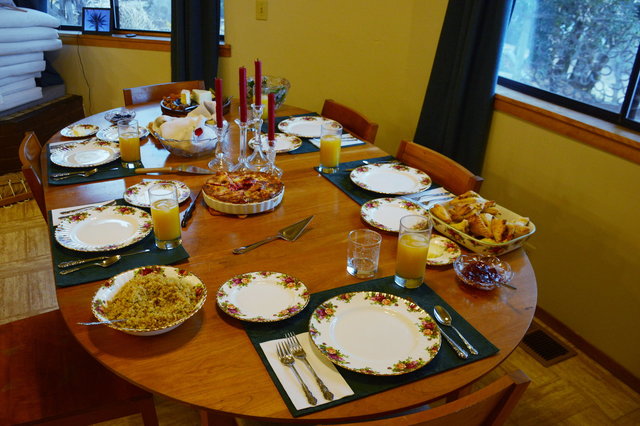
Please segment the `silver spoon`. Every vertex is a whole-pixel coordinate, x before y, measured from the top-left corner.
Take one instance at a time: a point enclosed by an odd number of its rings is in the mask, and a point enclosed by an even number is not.
[[[109,324],[119,322],[126,321],[126,319],[117,319],[113,320],[109,320],[92,322],[79,322],[76,324],[89,326],[94,325],[98,325]]]
[[[54,180],[59,180],[67,178],[73,176],[89,177],[98,172],[98,168],[94,168],[87,171],[68,172],[55,175],[51,175]]]
[[[121,255],[115,255],[110,257],[99,262],[90,263],[73,268],[65,270],[59,272],[60,275],[64,275],[89,267],[95,266],[99,266],[104,268],[108,267],[117,262],[121,259]]]
[[[471,354],[476,355],[479,353],[452,324],[452,319],[448,311],[443,307],[437,304],[434,308],[434,315],[437,321],[442,324],[446,326],[450,326],[459,336],[462,340],[465,345],[469,350]]]

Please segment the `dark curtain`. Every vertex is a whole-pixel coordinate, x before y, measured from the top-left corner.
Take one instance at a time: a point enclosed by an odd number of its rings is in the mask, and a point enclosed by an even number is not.
[[[206,87],[210,88],[214,87],[214,80],[217,75],[218,65],[218,55],[220,16],[220,0],[172,0],[171,62],[172,72],[172,81],[204,80]]]
[[[493,98],[502,44],[514,0],[449,0],[446,14],[414,141],[431,148],[455,160],[477,174],[481,172],[493,110]]]

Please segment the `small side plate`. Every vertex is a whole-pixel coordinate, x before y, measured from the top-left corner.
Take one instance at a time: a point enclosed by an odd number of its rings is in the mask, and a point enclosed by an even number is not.
[[[60,131],[61,135],[66,137],[75,138],[86,137],[91,136],[97,133],[100,127],[95,125],[89,124],[76,124],[64,128]]]

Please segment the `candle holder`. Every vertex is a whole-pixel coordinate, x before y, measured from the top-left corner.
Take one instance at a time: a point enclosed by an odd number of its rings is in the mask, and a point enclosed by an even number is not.
[[[277,167],[275,163],[276,157],[275,140],[268,140],[267,158],[268,162],[266,166],[261,170],[266,173],[270,174],[279,178],[282,176],[283,172],[282,168]]]
[[[215,150],[215,157],[207,164],[210,170],[222,172],[230,171],[234,166],[229,157],[229,153],[227,137],[229,129],[229,125],[227,121],[223,119],[222,123],[222,127],[215,126],[214,131],[216,132],[217,142]]]
[[[248,159],[246,154],[247,148],[247,135],[250,124],[250,122],[243,122],[239,120],[241,119],[236,119],[235,122],[238,126],[240,130],[239,145],[239,150],[238,161],[231,169],[231,171],[236,172],[254,171],[257,169],[247,161]]]
[[[262,114],[265,106],[261,105],[251,104],[252,114],[253,114],[251,122],[252,131],[254,135],[254,143],[252,147],[253,151],[251,155],[248,157],[247,162],[254,167],[255,170],[261,170],[267,167],[269,163],[269,161],[263,151],[261,130],[263,121]]]

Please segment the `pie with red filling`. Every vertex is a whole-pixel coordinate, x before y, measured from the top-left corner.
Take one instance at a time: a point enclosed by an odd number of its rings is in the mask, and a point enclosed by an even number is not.
[[[206,181],[203,187],[203,191],[209,196],[220,201],[236,204],[243,204],[260,202],[272,199],[282,192],[284,186],[280,179],[266,173],[249,171],[247,172],[218,172],[213,175]]]

